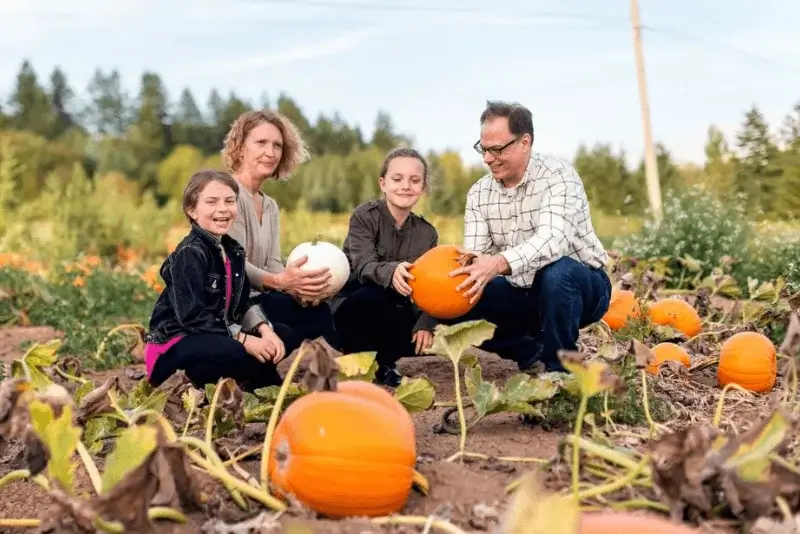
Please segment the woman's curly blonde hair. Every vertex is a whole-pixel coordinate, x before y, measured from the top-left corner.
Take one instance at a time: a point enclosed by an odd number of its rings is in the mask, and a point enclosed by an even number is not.
[[[269,123],[275,126],[281,132],[283,139],[283,149],[281,159],[273,175],[278,179],[284,180],[288,178],[298,166],[309,158],[309,154],[301,135],[292,122],[282,114],[269,110],[256,110],[243,113],[232,124],[225,138],[223,148],[221,152],[223,162],[228,172],[235,173],[240,169],[242,162],[242,151],[245,141],[252,130],[263,123]]]

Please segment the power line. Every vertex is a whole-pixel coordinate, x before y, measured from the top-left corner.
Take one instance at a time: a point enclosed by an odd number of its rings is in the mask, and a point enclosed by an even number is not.
[[[429,4],[414,4],[394,2],[380,2],[364,0],[239,0],[238,4],[261,5],[288,5],[326,8],[353,9],[369,11],[403,11],[407,12],[480,15],[488,18],[502,16],[497,12],[488,11],[482,8],[466,6],[437,6]],[[798,66],[785,63],[753,51],[674,28],[649,24],[641,24],[641,31],[675,36],[698,42],[780,67],[797,69]],[[600,17],[590,14],[537,10],[527,11],[515,10],[511,16],[516,19],[527,19],[546,18],[589,22],[606,25],[618,25],[628,27],[629,19]],[[293,19],[282,18],[277,20],[266,14],[260,16],[256,13],[241,14],[251,21],[269,21],[284,24],[303,24],[301,23],[350,26],[351,22],[339,18],[335,20]],[[5,10],[4,15],[21,18],[79,18],[82,14],[60,11],[39,12],[22,9]],[[145,14],[124,14],[125,19],[151,20],[166,17],[164,12]],[[227,12],[234,18],[235,9]],[[105,18],[95,13],[94,18]],[[577,25],[568,27],[579,28],[586,27]],[[176,15],[185,17],[185,12]],[[10,17],[4,17],[7,22]]]

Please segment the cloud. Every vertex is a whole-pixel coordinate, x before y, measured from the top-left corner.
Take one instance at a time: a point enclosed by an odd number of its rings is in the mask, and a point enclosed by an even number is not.
[[[263,55],[239,59],[218,61],[190,67],[192,71],[201,70],[206,72],[213,71],[217,74],[224,73],[228,74],[272,67],[289,65],[318,58],[340,55],[355,49],[379,34],[381,30],[376,27],[369,27],[347,33],[328,40],[292,47]]]

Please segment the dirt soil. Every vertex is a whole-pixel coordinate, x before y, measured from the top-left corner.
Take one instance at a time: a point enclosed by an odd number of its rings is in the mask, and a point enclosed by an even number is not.
[[[406,515],[427,516],[433,514],[448,519],[466,531],[491,531],[496,524],[506,498],[504,487],[526,471],[526,464],[479,460],[466,460],[462,462],[445,462],[458,448],[458,436],[434,433],[434,425],[439,422],[444,408],[437,408],[413,415],[417,436],[418,469],[430,481],[430,494],[424,497],[414,490],[402,514]],[[467,440],[467,450],[494,456],[506,456],[547,458],[555,453],[561,435],[521,423],[519,416],[502,414],[487,418],[471,431]],[[48,513],[49,499],[38,486],[28,481],[11,482],[0,490],[0,518],[44,518]],[[454,401],[452,364],[438,357],[417,357],[400,360],[399,371],[411,377],[425,375],[435,384],[438,402]],[[423,527],[380,527],[358,520],[336,521],[303,519],[299,522],[307,528],[296,532],[325,534],[342,533],[362,534],[372,532],[421,532]],[[18,345],[26,340],[45,341],[58,334],[51,329],[14,327],[0,330],[0,354],[6,362],[23,354]],[[487,354],[480,357],[484,378],[503,381],[517,370],[514,364]],[[202,528],[207,519],[197,514],[190,517],[190,524],[177,526],[164,522],[159,523],[159,532],[183,533],[196,532],[233,532],[227,529]],[[124,388],[143,376],[143,366],[139,364],[100,373],[85,373],[98,383],[113,373],[119,375]],[[252,532],[295,532],[289,525],[297,520],[287,517],[281,517],[272,529],[264,527]],[[249,472],[258,473],[258,461],[240,463]],[[81,467],[78,474],[82,487],[89,488]],[[254,507],[254,511],[237,519],[255,516],[264,509]],[[280,367],[283,374],[292,361],[288,358]],[[12,532],[34,532],[35,529],[14,528]],[[4,475],[9,466],[0,464],[0,476]],[[263,438],[263,424],[256,437]]]

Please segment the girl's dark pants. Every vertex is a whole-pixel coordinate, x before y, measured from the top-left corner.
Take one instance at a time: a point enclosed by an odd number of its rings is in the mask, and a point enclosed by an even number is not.
[[[411,340],[413,328],[418,318],[418,314],[409,300],[390,288],[385,289],[375,284],[361,284],[351,281],[346,289],[345,297],[334,313],[335,326],[341,340],[342,350],[345,354],[360,352],[377,351],[376,360],[382,369],[393,369],[398,359],[415,355],[415,348]]]
[[[183,370],[195,387],[202,388],[207,384],[215,384],[222,378],[233,378],[242,390],[251,392],[255,389],[272,385],[279,385],[282,381],[275,365],[270,362],[262,363],[246,352],[242,343],[230,337],[216,334],[193,334],[185,336],[157,359],[149,381],[155,388],[178,370]]]

